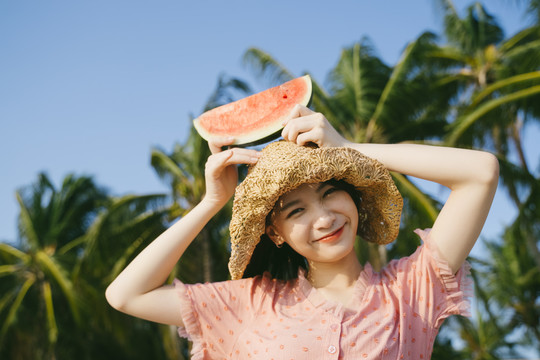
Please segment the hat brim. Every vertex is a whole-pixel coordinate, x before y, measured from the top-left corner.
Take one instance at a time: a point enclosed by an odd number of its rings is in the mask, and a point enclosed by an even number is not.
[[[304,184],[325,182],[331,179],[342,180],[354,186],[360,193],[358,234],[365,240],[379,244],[388,244],[397,237],[403,203],[402,198],[388,170],[378,161],[368,157],[356,150],[344,147],[324,147],[320,148],[300,146],[288,141],[278,141],[267,145],[262,151],[262,155],[256,164],[249,169],[246,178],[236,189],[230,226],[231,244],[231,256],[229,262],[229,269],[232,280],[241,278],[255,248],[266,229],[266,218],[282,195]]]

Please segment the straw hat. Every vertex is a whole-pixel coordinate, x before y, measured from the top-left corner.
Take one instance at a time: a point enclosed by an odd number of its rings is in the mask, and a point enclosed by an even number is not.
[[[354,186],[361,194],[359,213],[358,234],[365,240],[379,244],[386,244],[391,242],[397,237],[403,201],[387,169],[378,161],[370,158],[353,149],[342,147],[314,147],[300,146],[288,141],[277,141],[269,144],[262,150],[262,154],[257,163],[249,168],[246,178],[236,189],[230,226],[231,244],[231,256],[229,260],[229,269],[232,279],[240,279],[251,258],[253,252],[260,240],[261,235],[265,233],[266,217],[272,210],[279,197],[303,184],[323,182],[332,179],[342,180]]]

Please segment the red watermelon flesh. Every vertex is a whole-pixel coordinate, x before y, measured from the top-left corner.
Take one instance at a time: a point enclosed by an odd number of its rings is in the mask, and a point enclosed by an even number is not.
[[[212,137],[222,137],[231,136],[235,138],[235,145],[254,143],[262,139],[266,139],[283,128],[282,122],[290,116],[296,103],[307,106],[311,97],[312,89],[311,78],[307,75],[292,80],[280,85],[231,103],[215,108],[204,113],[194,120],[194,125],[197,131],[204,139],[208,140]]]

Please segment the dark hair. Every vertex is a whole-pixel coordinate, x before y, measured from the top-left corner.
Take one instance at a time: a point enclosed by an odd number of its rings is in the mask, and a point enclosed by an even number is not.
[[[277,247],[271,239],[265,234],[263,234],[253,253],[249,263],[244,271],[243,278],[253,277],[264,273],[269,272],[272,278],[286,281],[297,278],[299,267],[308,271],[308,263],[304,256],[299,254],[285,242],[281,247]],[[350,195],[358,210],[361,200],[361,196],[359,191],[352,185],[342,180],[331,179],[325,182],[347,192]],[[266,219],[267,226],[270,223],[274,210],[272,210]]]

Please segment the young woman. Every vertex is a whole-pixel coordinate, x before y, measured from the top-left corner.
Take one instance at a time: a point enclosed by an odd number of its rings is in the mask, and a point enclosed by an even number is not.
[[[193,210],[162,234],[137,256],[107,289],[106,297],[113,307],[128,314],[160,323],[178,325],[180,334],[193,340],[192,359],[429,359],[436,334],[443,320],[451,314],[467,314],[467,271],[465,260],[479,235],[488,213],[498,183],[498,162],[490,153],[461,149],[416,145],[355,144],[346,140],[333,129],[323,115],[299,106],[282,131],[284,141],[270,144],[262,152],[238,148],[221,151],[222,147],[232,143],[233,139],[215,139],[209,143],[212,153],[206,164],[206,196]],[[393,241],[399,227],[401,199],[386,169],[438,183],[450,188],[451,192],[431,230],[417,231],[424,243],[412,256],[390,262],[380,273],[375,273],[369,264],[362,267],[353,250],[357,233],[365,240],[383,244]],[[188,246],[205,225],[231,198],[237,187],[237,164],[253,165],[247,178],[236,191],[231,230],[232,253],[229,266],[233,280],[219,283],[189,285],[176,281],[174,285],[163,285],[169,274]]]

